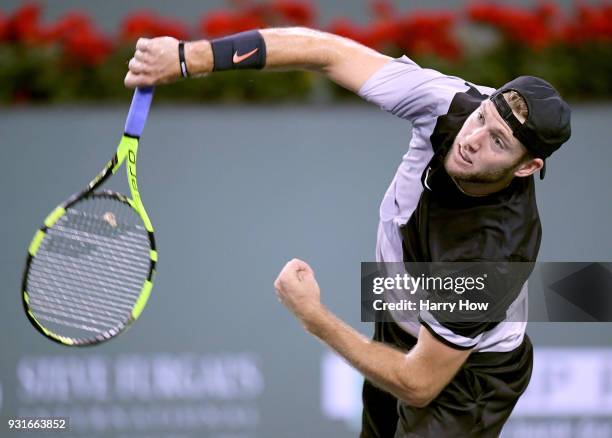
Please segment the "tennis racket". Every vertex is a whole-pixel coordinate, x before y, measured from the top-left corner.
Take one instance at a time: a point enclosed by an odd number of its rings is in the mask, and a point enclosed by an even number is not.
[[[157,257],[153,228],[140,197],[136,175],[136,163],[139,140],[145,124],[153,95],[153,88],[142,88],[135,91],[126,121],[124,133],[114,156],[84,190],[74,195],[51,212],[30,243],[22,284],[22,299],[26,315],[35,328],[48,338],[61,344],[73,346],[93,345],[110,339],[122,332],[139,317],[151,293]],[[131,198],[108,190],[96,190],[119,169],[125,160]]]

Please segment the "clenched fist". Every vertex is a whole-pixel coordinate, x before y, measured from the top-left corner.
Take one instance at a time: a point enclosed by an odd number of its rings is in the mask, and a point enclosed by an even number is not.
[[[280,273],[274,284],[279,300],[307,326],[310,320],[322,307],[320,300],[320,290],[313,271],[307,263],[298,259],[293,259],[287,263]]]
[[[165,36],[151,39],[143,38],[138,39],[134,56],[129,62],[128,66],[129,70],[124,80],[125,86],[129,88],[151,86],[175,82],[181,78],[178,49],[178,40],[174,38]]]

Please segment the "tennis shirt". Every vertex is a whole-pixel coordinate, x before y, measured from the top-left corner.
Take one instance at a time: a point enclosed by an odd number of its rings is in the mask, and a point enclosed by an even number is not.
[[[387,111],[412,123],[412,135],[408,149],[381,203],[376,253],[377,261],[385,262],[420,261],[496,261],[500,260],[535,261],[541,240],[541,228],[536,204],[533,177],[516,178],[506,190],[489,197],[477,198],[463,195],[449,179],[441,162],[464,121],[495,89],[469,83],[462,79],[421,67],[404,55],[388,63],[372,75],[358,92],[361,97]],[[428,311],[421,312],[419,320],[410,320],[403,315],[395,320],[404,330],[416,337],[422,323],[440,340],[457,348],[472,348],[474,352],[506,352],[515,349],[522,343],[527,321],[527,284],[507,308],[507,317],[505,321],[467,336],[463,333],[451,330],[436,321]],[[426,190],[426,185],[436,185],[438,189]],[[427,216],[425,229],[418,229],[423,226],[423,216]],[[488,208],[487,214],[482,215],[483,208]],[[459,204],[450,207],[449,202]],[[427,242],[421,241],[427,235]]]
[[[408,149],[381,203],[376,253],[379,262],[535,261],[541,241],[541,226],[537,210],[533,177],[515,178],[505,190],[483,197],[471,197],[461,192],[444,169],[443,160],[465,120],[496,89],[472,84],[462,79],[421,67],[405,56],[389,62],[370,77],[358,92],[361,97],[412,124],[412,135]],[[527,315],[527,286],[526,275],[512,293],[506,294],[503,317],[490,322],[453,323],[439,319],[428,311],[410,314],[390,312],[395,322],[376,322],[374,339],[407,350],[414,346],[420,328],[424,327],[441,342],[458,349],[472,349],[472,353],[456,375],[433,402],[424,408],[412,408],[365,380],[363,394],[364,408],[361,437],[395,437],[498,436],[519,397],[527,387],[531,375],[532,349],[525,332]]]

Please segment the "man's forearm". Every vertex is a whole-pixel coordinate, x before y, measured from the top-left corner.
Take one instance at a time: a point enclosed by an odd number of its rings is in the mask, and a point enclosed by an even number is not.
[[[356,92],[367,78],[390,58],[349,39],[328,33],[306,28],[277,28],[259,30],[265,41],[267,55],[264,69],[268,70],[299,69],[321,72],[340,85]],[[206,39],[186,44],[186,60],[189,71],[194,75],[209,73],[213,71],[213,54],[210,42]]]
[[[298,259],[293,259],[287,263],[273,284],[279,299],[303,324],[309,332],[322,340],[338,353],[369,380],[379,387],[411,405],[418,407],[423,407],[436,397],[452,379],[471,354],[471,350],[453,348],[440,341],[425,328],[421,327],[416,344],[407,352],[400,351],[384,344],[368,339],[343,322],[321,304],[320,297],[320,290],[312,269],[307,263]]]
[[[419,407],[426,405],[435,394],[431,393],[427,380],[427,370],[421,368],[415,358],[406,353],[367,338],[342,321],[323,307],[314,319],[306,324],[306,329],[327,344],[374,384],[379,387],[411,405]]]

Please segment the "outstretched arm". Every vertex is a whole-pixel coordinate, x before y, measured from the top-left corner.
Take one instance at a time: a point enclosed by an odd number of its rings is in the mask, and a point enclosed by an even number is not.
[[[391,58],[352,40],[332,34],[307,28],[295,27],[293,28],[276,28],[259,30],[265,42],[267,55],[265,65],[265,70],[306,70],[320,72],[336,83],[356,93],[369,77],[391,59]],[[171,37],[159,37],[151,39],[142,38],[138,40],[134,56],[129,63],[129,70],[124,81],[126,86],[131,88],[164,84],[179,80],[181,75],[178,57],[178,40]],[[190,74],[195,76],[211,73],[213,68],[213,54],[209,40],[202,40],[185,43],[185,57]]]
[[[320,291],[312,270],[305,262],[295,259],[286,264],[274,284],[280,301],[300,320],[308,331],[331,347],[371,382],[412,406],[423,407],[429,404],[451,380],[469,356],[471,351],[454,349],[437,340],[427,329],[421,328],[416,345],[408,352],[398,350],[365,337],[339,319],[320,303]]]

